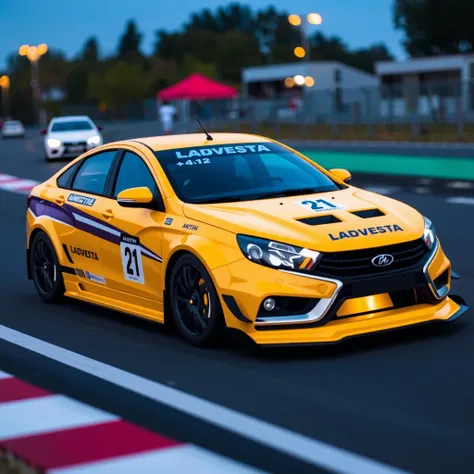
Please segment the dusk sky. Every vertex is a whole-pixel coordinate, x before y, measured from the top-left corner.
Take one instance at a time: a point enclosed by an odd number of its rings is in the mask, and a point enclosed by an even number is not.
[[[24,0],[20,2],[0,0],[0,68],[5,68],[8,54],[17,50],[24,43],[34,44],[47,43],[50,47],[63,50],[69,58],[79,51],[87,37],[94,34],[98,38],[102,54],[110,54],[116,50],[119,35],[123,32],[125,23],[129,19],[134,18],[143,34],[142,51],[147,54],[151,52],[155,41],[154,32],[161,28],[171,30],[178,29],[188,18],[190,13],[207,7],[212,9],[230,3],[217,0],[181,0],[177,1],[161,0],[117,0],[113,1],[87,0],[72,1],[58,0]],[[321,14],[324,20],[322,25],[318,27],[324,34],[338,35],[353,48],[363,47],[375,42],[383,41],[398,58],[404,58],[404,53],[400,43],[403,36],[394,30],[392,19],[392,0],[291,0],[252,0],[251,4],[256,9],[273,4],[277,9],[297,13],[317,12]]]

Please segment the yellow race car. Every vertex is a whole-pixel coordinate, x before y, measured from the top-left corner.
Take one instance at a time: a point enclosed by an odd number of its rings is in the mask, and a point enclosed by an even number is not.
[[[224,327],[240,330],[260,345],[331,343],[350,337],[434,321],[454,321],[469,308],[461,297],[448,294],[455,273],[439,242],[431,221],[406,204],[349,185],[350,172],[340,169],[325,170],[295,150],[270,139],[246,134],[210,134],[197,134],[155,137],[109,143],[83,154],[45,182],[35,187],[28,198],[27,221],[27,271],[43,301],[58,302],[63,295],[159,322],[173,319],[181,334],[194,345],[203,346],[214,342]]]

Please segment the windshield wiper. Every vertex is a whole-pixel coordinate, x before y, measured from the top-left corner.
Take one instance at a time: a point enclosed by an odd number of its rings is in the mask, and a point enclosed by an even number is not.
[[[299,195],[312,194],[329,191],[333,189],[326,189],[320,188],[322,189],[308,188],[300,188],[296,189],[292,189],[276,191],[261,194],[255,199],[262,199],[282,197],[286,197]]]

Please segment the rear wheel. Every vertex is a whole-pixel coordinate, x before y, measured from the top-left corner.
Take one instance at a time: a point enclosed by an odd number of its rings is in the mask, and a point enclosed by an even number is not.
[[[170,280],[170,291],[171,305],[173,317],[182,336],[194,345],[202,347],[210,345],[215,342],[224,326],[224,319],[218,295],[209,273],[198,259],[190,254],[180,257],[173,268]]]
[[[55,303],[61,300],[65,290],[63,278],[58,260],[53,246],[50,240],[45,233],[41,232],[35,236],[31,245],[30,254],[30,261],[32,276],[37,292],[44,301],[50,303]]]

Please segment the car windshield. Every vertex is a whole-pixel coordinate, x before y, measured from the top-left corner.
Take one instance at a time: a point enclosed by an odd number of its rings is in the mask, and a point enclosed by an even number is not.
[[[79,131],[92,130],[93,128],[90,122],[86,120],[73,120],[69,121],[61,121],[53,122],[51,130],[53,132]]]
[[[314,166],[281,145],[265,142],[243,143],[175,149],[156,152],[156,156],[180,199],[190,203],[210,203],[244,201],[310,194],[339,190],[344,187],[336,183]]]
[[[6,127],[16,127],[22,124],[18,121],[8,121],[4,123],[5,128]]]

